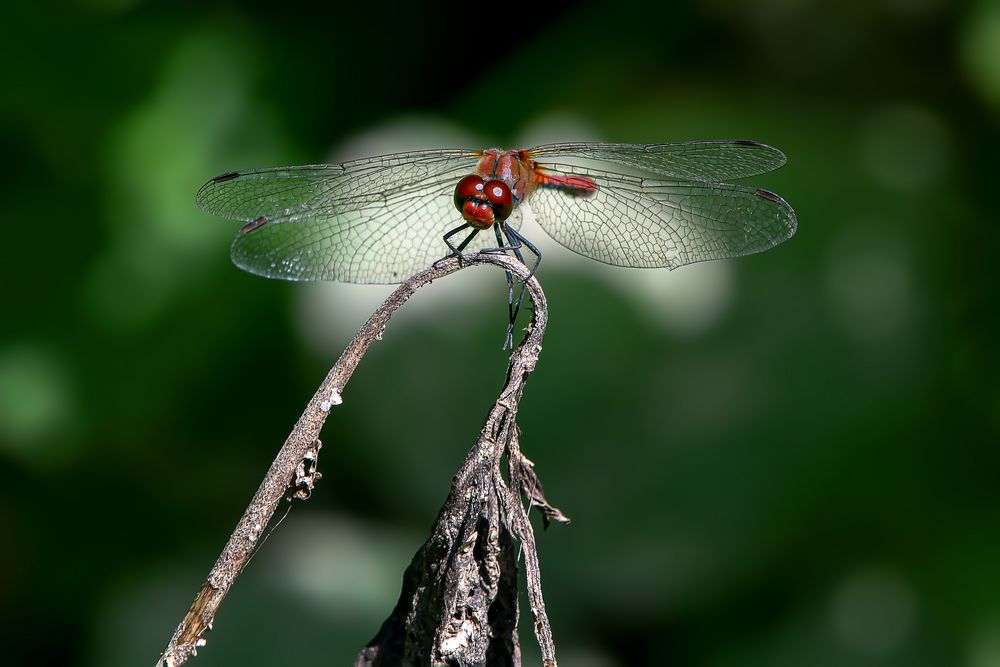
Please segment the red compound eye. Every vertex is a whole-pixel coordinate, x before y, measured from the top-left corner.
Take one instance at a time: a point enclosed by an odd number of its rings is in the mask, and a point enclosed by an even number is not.
[[[508,218],[511,214],[513,210],[513,197],[510,189],[505,182],[498,180],[491,180],[485,184],[484,188],[488,201],[492,204],[495,221],[502,221]]]
[[[485,183],[484,179],[477,175],[470,175],[461,179],[456,187],[454,195],[454,202],[457,209],[462,212],[465,202],[470,200],[483,193]]]

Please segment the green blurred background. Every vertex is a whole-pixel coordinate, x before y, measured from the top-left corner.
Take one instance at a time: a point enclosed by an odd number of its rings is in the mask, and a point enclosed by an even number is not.
[[[196,210],[193,192],[208,177],[235,168],[323,161],[418,147],[514,147],[561,139],[651,142],[693,139],[757,139],[786,151],[789,165],[752,183],[777,191],[796,208],[801,230],[791,241],[763,255],[666,271],[613,270],[562,251],[539,231],[533,237],[547,255],[539,275],[550,299],[551,328],[522,404],[523,448],[537,466],[550,499],[575,520],[539,535],[544,584],[561,664],[573,667],[633,665],[1000,665],[1000,390],[997,383],[996,177],[1000,176],[1000,3],[934,0],[705,2],[694,5],[473,5],[439,14],[419,6],[220,3],[87,0],[63,6],[22,2],[6,9],[0,135],[4,214],[0,351],[0,603],[4,664],[153,665],[295,419],[334,359],[387,289],[376,287],[286,284],[242,274],[228,263],[228,242],[236,228]],[[366,358],[326,427],[319,492],[295,509],[234,587],[195,666],[349,664],[395,603],[402,570],[421,543],[503,379],[503,278],[477,268],[434,284],[403,310]],[[529,622],[524,622],[525,664],[538,664]]]

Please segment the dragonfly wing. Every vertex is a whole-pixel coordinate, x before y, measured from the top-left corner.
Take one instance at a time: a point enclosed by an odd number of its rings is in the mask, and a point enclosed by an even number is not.
[[[360,283],[397,283],[447,253],[441,235],[463,222],[453,205],[453,189],[461,177],[473,172],[482,153],[468,150],[437,150],[381,156],[337,165],[317,165],[256,170],[224,174],[206,183],[198,192],[197,203],[207,211],[223,217],[247,222],[232,244],[231,253],[234,263],[244,270],[268,277],[295,280],[336,280]],[[492,236],[480,235],[467,247],[471,251],[493,244]]]
[[[796,230],[795,213],[787,203],[775,194],[750,187],[721,184],[653,180],[594,170],[575,168],[563,171],[546,165],[545,173],[553,176],[589,178],[597,186],[595,190],[573,196],[557,189],[538,187],[528,201],[540,225],[559,243],[580,254],[617,266],[673,268],[705,260],[735,257],[764,251],[790,238]]]
[[[754,141],[740,140],[736,141],[707,141],[653,144],[573,143],[548,144],[531,149],[530,154],[544,166],[551,161],[565,164],[580,161],[582,166],[593,166],[594,161],[623,165],[639,171],[670,179],[716,182],[744,178],[769,172],[778,168],[786,162],[786,156],[779,150]]]
[[[372,203],[401,190],[413,189],[444,174],[472,172],[479,158],[477,151],[454,149],[410,152],[367,158],[341,164],[282,167],[231,172],[214,177],[197,191],[196,202],[205,211],[224,218],[249,222],[265,217],[272,223],[309,221],[312,216],[325,215],[332,210],[347,210]]]
[[[420,185],[420,198],[404,191],[397,195],[351,207],[327,210],[323,215],[312,215],[308,223],[266,224],[248,233],[238,233],[231,247],[231,259],[241,269],[265,277],[299,281],[330,280],[357,283],[384,284],[400,282],[449,253],[442,237],[445,232],[458,226],[463,222],[453,203],[453,191],[458,178],[448,175]],[[497,246],[493,233],[487,230],[478,233],[466,247],[465,253],[473,253],[483,248]],[[516,209],[508,222],[519,224],[520,214]],[[459,242],[464,236],[459,235],[453,242]]]

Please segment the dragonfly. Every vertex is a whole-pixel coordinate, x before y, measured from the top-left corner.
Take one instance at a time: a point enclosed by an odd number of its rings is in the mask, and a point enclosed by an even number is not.
[[[794,211],[778,194],[756,187],[726,183],[767,173],[784,165],[787,157],[779,150],[753,140],[640,144],[604,143],[551,143],[528,149],[437,149],[395,153],[340,163],[281,167],[226,172],[209,180],[197,192],[196,203],[208,213],[244,223],[231,244],[231,258],[237,267],[259,276],[296,281],[328,280],[372,284],[395,284],[445,257],[475,252],[508,252],[525,264],[525,250],[533,256],[529,277],[537,270],[543,253],[520,232],[526,208],[553,240],[581,255],[615,266],[671,269],[701,261],[736,257],[762,252],[790,238],[798,227]],[[504,348],[511,347],[514,324],[524,296],[524,283],[515,302],[513,274],[507,272],[508,325]]]

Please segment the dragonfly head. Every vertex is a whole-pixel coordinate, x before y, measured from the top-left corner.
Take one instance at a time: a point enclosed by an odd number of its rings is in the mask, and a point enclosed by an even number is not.
[[[513,211],[513,197],[509,186],[502,180],[486,180],[477,175],[469,175],[460,180],[455,190],[454,197],[455,206],[462,214],[464,219],[476,228],[485,229],[497,222],[501,222],[507,219]]]

